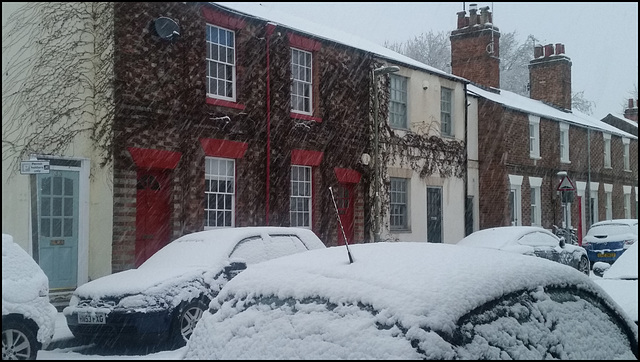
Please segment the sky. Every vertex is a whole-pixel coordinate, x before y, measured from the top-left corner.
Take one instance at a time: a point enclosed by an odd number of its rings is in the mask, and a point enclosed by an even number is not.
[[[600,119],[610,113],[621,114],[623,108],[638,82],[638,2],[586,2],[580,3],[558,2],[388,2],[262,2],[264,6],[356,35],[379,44],[404,42],[429,31],[436,33],[455,30],[458,11],[469,8],[469,4],[477,4],[478,8],[488,6],[492,9],[494,23],[502,33],[517,32],[521,43],[532,34],[542,44],[565,44],[565,52],[572,62],[572,93],[584,91],[584,98],[595,103],[593,116]]]

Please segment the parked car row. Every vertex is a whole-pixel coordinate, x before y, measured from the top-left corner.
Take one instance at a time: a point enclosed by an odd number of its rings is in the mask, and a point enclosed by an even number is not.
[[[245,227],[208,230],[182,236],[161,249],[139,267],[93,280],[77,288],[64,312],[69,330],[81,341],[106,346],[131,343],[165,343],[174,348],[186,345],[184,358],[191,359],[591,359],[638,359],[637,295],[637,243],[631,245],[615,264],[595,263],[593,272],[603,277],[595,281],[589,278],[589,258],[585,248],[569,244],[544,228],[512,226],[476,231],[456,244],[389,242],[328,247],[309,229],[284,227]],[[38,350],[50,342],[55,308],[48,303],[48,281],[35,262],[19,246],[5,241],[3,234],[3,359],[34,359]],[[30,260],[30,269],[37,268],[38,294],[40,320],[25,310],[22,314],[35,320],[20,329],[13,318],[6,323],[11,333],[5,334],[5,274],[5,264],[12,268],[15,263],[5,262],[5,244]],[[635,306],[627,296],[635,284]],[[7,288],[14,301],[22,292]],[[29,343],[15,343],[14,335]]]
[[[351,245],[354,262],[350,264],[345,247],[334,247],[287,256],[251,266],[230,281],[212,302],[193,332],[185,352],[185,359],[507,359],[638,359],[638,328],[608,294],[581,272],[550,260],[501,251],[446,244],[399,242],[383,242]]]

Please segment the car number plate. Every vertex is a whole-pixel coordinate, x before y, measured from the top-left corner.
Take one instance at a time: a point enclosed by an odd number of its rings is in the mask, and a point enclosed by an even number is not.
[[[105,324],[106,322],[106,317],[105,313],[99,312],[95,312],[97,313],[79,313],[78,316],[78,323],[81,324]]]
[[[598,253],[597,256],[598,257],[611,258],[616,256],[616,253]]]

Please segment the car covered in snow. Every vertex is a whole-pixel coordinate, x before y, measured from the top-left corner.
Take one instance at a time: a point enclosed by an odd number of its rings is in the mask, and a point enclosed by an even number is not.
[[[49,346],[55,331],[56,308],[50,303],[49,294],[49,281],[47,276],[31,256],[14,241],[11,235],[2,233],[2,360],[16,360],[36,359],[38,351]]]
[[[612,264],[604,262],[596,262],[593,267],[593,271],[596,276],[593,280],[604,289],[629,315],[638,324],[638,243],[634,243]]]
[[[239,227],[215,229],[187,234],[173,241],[158,251],[137,268],[119,272],[96,279],[80,286],[74,291],[69,304],[63,311],[69,328],[74,336],[86,342],[94,342],[106,345],[125,344],[129,341],[170,343],[177,346],[184,345],[202,314],[208,307],[209,302],[227,282],[251,264],[286,255],[324,248],[324,244],[311,230],[291,227]]]
[[[570,266],[588,275],[590,274],[590,265],[586,250],[579,246],[566,243],[564,239],[560,238],[548,230],[541,227],[531,226],[506,226],[485,229],[474,232],[459,241],[457,245],[501,250],[525,255],[529,255],[547,259]]]
[[[638,351],[638,328],[613,300],[584,273],[549,260],[494,250],[464,247],[456,245],[412,242],[381,242],[351,245],[349,258],[344,247],[332,247],[284,257],[249,266],[221,290],[197,325],[186,347],[184,359],[312,359],[316,360],[353,359],[383,360],[388,359],[636,359]]]
[[[598,262],[602,262],[613,263],[633,244],[637,242],[638,238],[638,219],[613,219],[611,220],[606,220],[594,223],[589,229],[583,240],[582,245],[587,251],[591,264]]]

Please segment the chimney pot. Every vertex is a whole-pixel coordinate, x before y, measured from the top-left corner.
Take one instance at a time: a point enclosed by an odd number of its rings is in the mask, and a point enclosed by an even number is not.
[[[534,46],[534,59],[535,59],[539,58],[543,56],[543,46],[538,44]]]
[[[632,98],[628,100],[628,107],[629,109],[634,108],[634,98],[633,100]]]
[[[560,54],[564,54],[565,50],[564,48],[564,44],[560,43],[556,43],[555,48],[555,53],[559,55]]]
[[[466,11],[462,11],[457,13],[458,16],[457,21],[457,29],[461,29],[465,27],[466,25],[465,17],[466,15]]]
[[[544,57],[548,57],[554,54],[554,49],[553,44],[549,44],[544,46]]]
[[[470,4],[470,8],[469,12],[470,14],[470,18],[469,25],[472,26],[478,24],[477,8],[477,4]]]

